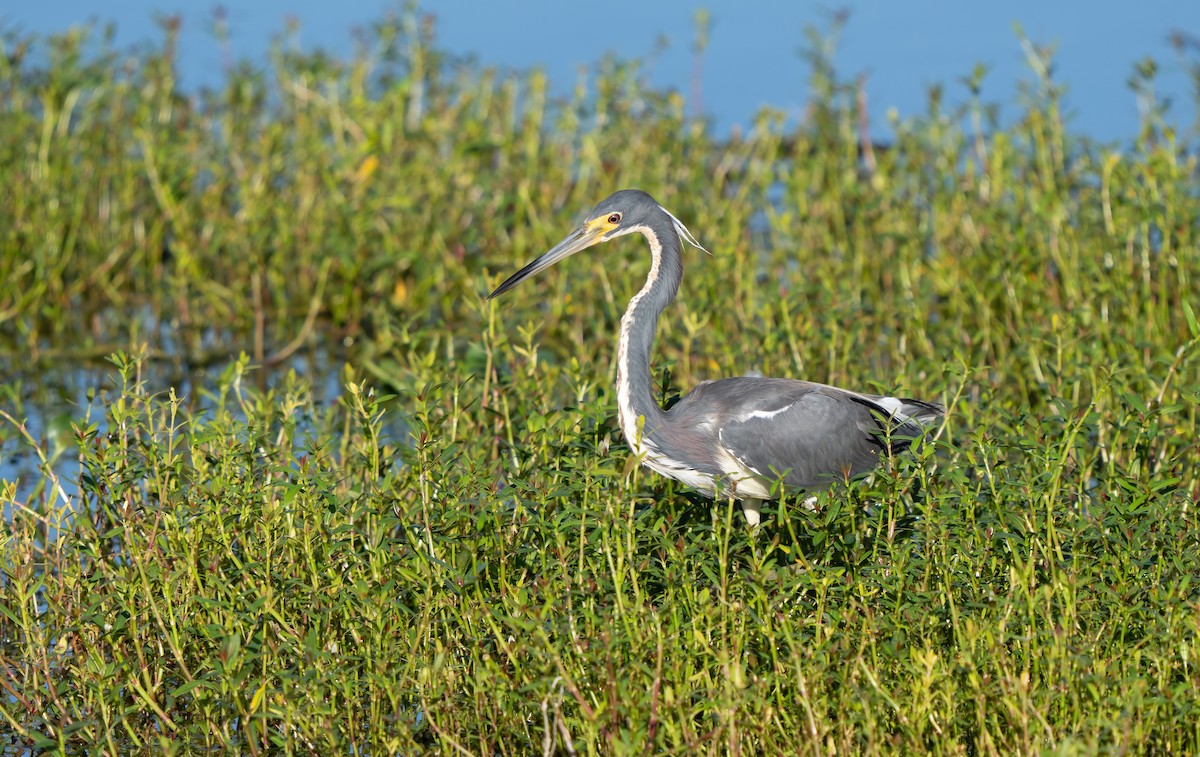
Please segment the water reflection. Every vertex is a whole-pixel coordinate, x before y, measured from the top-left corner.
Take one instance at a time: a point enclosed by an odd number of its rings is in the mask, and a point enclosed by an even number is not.
[[[43,360],[36,365],[12,363],[0,376],[0,408],[23,427],[0,417],[0,491],[4,494],[2,515],[5,522],[11,522],[16,508],[44,503],[34,509],[43,513],[63,506],[63,499],[76,499],[80,469],[75,427],[95,423],[100,433],[106,433],[108,403],[121,394],[121,376],[116,366],[108,360],[90,360],[65,364]],[[236,353],[194,364],[178,359],[178,353],[162,352],[142,363],[140,378],[148,395],[168,398],[172,389],[189,417],[205,418],[216,408],[211,390],[238,360]],[[276,388],[292,370],[310,386],[315,406],[324,407],[336,402],[342,393],[341,376],[346,354],[321,345],[299,350],[274,365],[251,368],[246,375],[262,392]],[[218,334],[203,337],[209,347],[218,343]],[[178,346],[172,336],[160,344]],[[229,409],[236,414],[241,412],[235,402]],[[44,463],[52,475],[43,472]]]

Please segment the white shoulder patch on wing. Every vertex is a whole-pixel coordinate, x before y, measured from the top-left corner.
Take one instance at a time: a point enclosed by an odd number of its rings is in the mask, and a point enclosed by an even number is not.
[[[794,402],[778,409],[769,411],[759,410],[752,411],[739,419],[744,422],[753,419],[771,419],[787,411],[794,406]]]

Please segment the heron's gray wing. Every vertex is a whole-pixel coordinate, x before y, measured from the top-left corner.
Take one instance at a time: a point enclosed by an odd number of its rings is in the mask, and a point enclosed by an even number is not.
[[[770,482],[782,474],[786,486],[799,489],[819,489],[869,471],[877,464],[879,452],[888,446],[892,433],[919,434],[919,427],[904,423],[897,427],[888,420],[889,412],[866,396],[823,385],[789,380],[742,378],[705,386],[712,398],[708,403],[724,405],[727,411],[718,424],[718,444],[742,465]]]

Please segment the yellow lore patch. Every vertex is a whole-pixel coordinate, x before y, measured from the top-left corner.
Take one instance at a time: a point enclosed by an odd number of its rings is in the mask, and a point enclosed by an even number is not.
[[[606,234],[618,227],[619,223],[614,224],[609,222],[607,217],[601,217],[588,222],[586,225],[588,232],[600,235]]]

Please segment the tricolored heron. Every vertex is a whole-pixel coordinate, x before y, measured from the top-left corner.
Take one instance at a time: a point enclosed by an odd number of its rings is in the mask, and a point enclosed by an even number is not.
[[[654,401],[650,371],[650,355],[659,316],[676,295],[682,279],[682,243],[701,246],[683,224],[643,190],[621,190],[599,203],[577,230],[507,279],[489,295],[489,300],[509,290],[528,277],[584,249],[629,233],[639,233],[647,240],[653,260],[645,283],[630,301],[620,324],[616,386],[620,427],[631,448],[646,467],[715,496],[728,492],[742,500],[744,513],[751,526],[759,523],[761,502],[774,497],[780,479],[787,490],[817,491],[867,472],[877,465],[880,451],[906,449],[923,427],[945,414],[937,403],[857,392],[808,381],[745,376],[703,382],[666,412]]]

